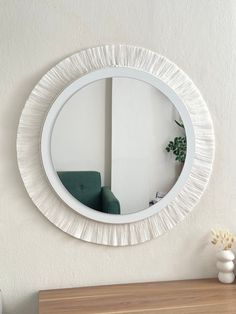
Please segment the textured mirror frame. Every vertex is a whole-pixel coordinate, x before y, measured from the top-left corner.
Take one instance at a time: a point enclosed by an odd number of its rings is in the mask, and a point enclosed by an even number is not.
[[[126,45],[107,45],[100,47],[92,48],[81,51],[62,61],[50,70],[39,82],[31,93],[24,107],[20,120],[17,137],[17,152],[19,169],[26,188],[32,200],[42,213],[56,226],[70,235],[83,240],[99,244],[118,246],[133,245],[155,238],[168,231],[186,216],[198,202],[206,187],[211,173],[214,154],[214,135],[212,121],[206,104],[197,88],[187,75],[168,59],[156,53],[143,48]],[[160,80],[175,92],[184,104],[191,118],[195,139],[195,153],[192,167],[188,179],[179,193],[169,204],[153,215],[142,220],[126,223],[115,224],[99,222],[94,219],[90,219],[80,214],[64,203],[51,186],[43,168],[40,150],[42,128],[49,110],[55,100],[65,88],[79,78],[94,71],[111,67],[127,67],[147,72]]]

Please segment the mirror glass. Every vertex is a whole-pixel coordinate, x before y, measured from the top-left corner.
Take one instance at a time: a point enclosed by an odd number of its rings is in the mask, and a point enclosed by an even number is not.
[[[51,156],[54,169],[64,187],[76,200],[93,209],[104,213],[125,215],[143,210],[158,202],[171,190],[181,173],[185,159],[186,151],[186,140],[185,131],[179,113],[169,99],[158,90],[145,82],[129,78],[116,77],[98,80],[77,91],[63,106],[54,124],[51,140]]]

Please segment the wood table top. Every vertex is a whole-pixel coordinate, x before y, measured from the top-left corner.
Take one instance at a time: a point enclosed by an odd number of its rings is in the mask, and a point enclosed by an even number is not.
[[[204,279],[200,280],[190,280],[166,282],[158,282],[125,284],[76,288],[39,291],[39,314],[123,314],[151,314],[155,313],[160,314],[190,314],[194,313],[203,314],[236,314],[236,284],[220,284],[217,279]]]

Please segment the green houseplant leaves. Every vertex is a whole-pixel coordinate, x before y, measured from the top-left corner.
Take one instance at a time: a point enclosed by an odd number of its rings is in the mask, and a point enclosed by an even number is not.
[[[182,136],[178,137],[175,137],[174,140],[170,141],[166,149],[167,152],[173,152],[173,153],[175,156],[175,160],[179,162],[184,163],[186,157],[186,153],[187,145],[186,136]],[[182,128],[184,128],[184,125],[181,123],[175,120],[175,123]]]

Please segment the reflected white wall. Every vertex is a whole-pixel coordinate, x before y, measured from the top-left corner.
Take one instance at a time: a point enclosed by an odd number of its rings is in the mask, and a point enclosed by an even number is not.
[[[165,149],[169,141],[176,136],[183,134],[183,130],[174,123],[175,119],[179,120],[179,114],[172,104],[160,91],[148,84],[134,79],[120,78],[116,78],[112,80],[112,164],[112,190],[121,203],[121,212],[125,214],[137,211],[149,207],[149,202],[154,199],[157,191],[167,193],[172,187],[179,175],[181,165],[176,162],[172,154],[168,154]]]
[[[84,171],[91,170],[101,172],[102,185],[110,186],[111,170],[111,79],[103,79],[95,82],[87,86],[76,93],[67,101],[57,118],[52,134],[51,149],[53,164],[57,171]]]

